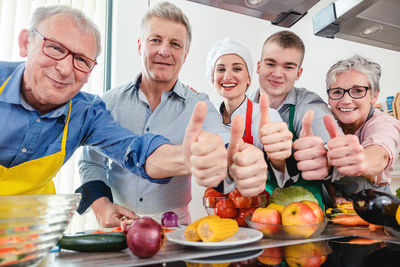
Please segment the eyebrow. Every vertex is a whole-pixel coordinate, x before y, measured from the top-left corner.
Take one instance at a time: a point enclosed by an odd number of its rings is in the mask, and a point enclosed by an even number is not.
[[[284,62],[283,65],[291,65],[297,67],[298,65],[297,63],[293,62]],[[263,60],[264,62],[269,61],[275,63],[277,63],[277,61],[271,58],[266,58]]]
[[[232,63],[232,65],[237,66],[237,65],[244,66],[244,64],[239,62],[235,63]],[[225,64],[224,63],[220,63],[215,66],[225,66]]]

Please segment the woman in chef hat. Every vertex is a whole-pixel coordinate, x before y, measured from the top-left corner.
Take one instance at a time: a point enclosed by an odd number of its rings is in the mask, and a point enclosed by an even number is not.
[[[243,139],[246,143],[250,143],[262,149],[269,145],[279,145],[281,150],[286,148],[288,157],[291,153],[291,141],[292,135],[278,113],[275,109],[268,108],[269,125],[269,129],[277,129],[276,131],[272,130],[267,134],[270,136],[279,134],[279,138],[273,138],[277,140],[273,143],[265,144],[261,142],[259,129],[260,113],[259,105],[251,102],[246,93],[251,83],[251,79],[253,71],[253,66],[251,54],[247,47],[237,41],[228,37],[215,42],[208,54],[206,65],[206,78],[211,87],[215,88],[224,100],[220,106],[221,121],[229,128],[234,115],[240,114],[245,122],[245,131]],[[270,159],[274,167],[281,172],[285,172],[285,162],[284,158],[276,159]]]

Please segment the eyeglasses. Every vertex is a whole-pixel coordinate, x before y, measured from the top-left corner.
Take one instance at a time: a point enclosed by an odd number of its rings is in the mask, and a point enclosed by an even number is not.
[[[330,99],[334,100],[338,100],[342,98],[346,92],[350,95],[349,96],[355,99],[360,99],[364,97],[367,93],[368,89],[370,89],[370,87],[366,86],[354,86],[348,89],[338,88],[332,88],[327,90],[328,95]]]
[[[61,60],[65,58],[70,54],[72,55],[73,59],[73,67],[78,70],[82,72],[87,73],[91,72],[94,67],[97,63],[96,61],[82,55],[79,55],[71,51],[60,44],[44,37],[34,29],[32,29],[32,32],[38,35],[43,41],[42,52],[47,56],[55,60]]]

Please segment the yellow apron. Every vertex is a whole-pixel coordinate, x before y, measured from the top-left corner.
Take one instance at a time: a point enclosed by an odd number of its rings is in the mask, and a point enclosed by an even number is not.
[[[61,146],[61,150],[57,153],[33,160],[25,162],[13,167],[9,168],[0,165],[0,195],[10,195],[33,194],[54,194],[56,193],[53,181],[52,180],[63,165],[66,152],[65,149],[67,137],[68,127],[71,109],[71,102],[70,100],[67,120],[64,128]],[[10,76],[0,88],[0,95],[4,88],[11,76]]]

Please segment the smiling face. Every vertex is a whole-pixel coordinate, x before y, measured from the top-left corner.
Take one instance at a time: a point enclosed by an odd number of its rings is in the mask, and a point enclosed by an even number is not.
[[[22,94],[27,102],[38,110],[43,114],[67,102],[77,94],[88,80],[90,73],[86,74],[74,68],[73,63],[72,54],[59,61],[50,58],[42,53],[43,40],[36,35],[29,39],[29,30],[23,30],[20,34],[19,38],[20,54],[23,57],[28,56],[25,72],[24,71]],[[40,23],[36,30],[43,36],[56,42],[76,53],[81,54],[93,60],[96,56],[96,52],[97,48],[95,35],[88,32],[82,32],[76,25],[73,19],[68,15],[54,15],[47,18]]]
[[[268,43],[263,47],[262,59],[258,63],[257,68],[257,72],[259,75],[259,81],[261,89],[268,95],[272,105],[271,106],[275,108],[279,107],[282,102],[288,93],[293,89],[295,81],[299,79],[303,70],[300,66],[303,56],[303,52],[296,48],[283,48],[279,45],[275,43]]]
[[[345,133],[350,133],[354,134],[359,127],[366,121],[371,107],[378,99],[378,92],[374,97],[370,89],[368,90],[366,96],[360,99],[353,99],[347,92],[340,100],[333,100],[329,98],[328,102],[332,111],[340,123]],[[355,70],[345,72],[341,73],[336,76],[336,82],[329,87],[332,88],[342,88],[347,89],[356,86],[369,86],[368,78],[363,74]]]
[[[214,86],[219,94],[226,99],[232,101],[237,100],[241,102],[250,83],[250,79],[246,64],[243,59],[239,56],[235,54],[222,55],[217,61],[216,61],[212,78]]]
[[[138,42],[138,51],[142,58],[143,69],[143,73],[142,81],[147,81],[161,83],[166,83],[172,86],[176,81],[181,68],[185,61],[188,52],[187,48],[188,42],[188,34],[184,25],[170,20],[162,19],[156,17],[152,17],[147,21],[142,35]]]

